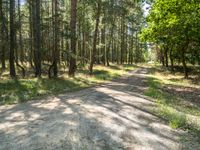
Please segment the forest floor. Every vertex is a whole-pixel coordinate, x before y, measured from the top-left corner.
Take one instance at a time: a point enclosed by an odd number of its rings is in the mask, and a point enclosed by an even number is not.
[[[46,96],[75,91],[94,86],[100,84],[105,83],[113,79],[118,78],[126,73],[131,70],[135,69],[136,66],[130,65],[118,65],[112,64],[108,67],[101,65],[95,65],[92,76],[90,76],[87,66],[78,68],[75,78],[69,78],[67,75],[67,71],[65,66],[60,70],[58,78],[49,79],[47,73],[44,71],[41,78],[34,78],[34,71],[30,68],[26,68],[26,70],[30,70],[26,74],[26,78],[22,79],[20,76],[15,80],[9,78],[9,74],[8,70],[0,70],[0,105],[11,104],[26,102],[32,100],[36,100]],[[20,70],[17,70],[18,76],[21,73]],[[43,68],[44,70],[48,70],[48,68]]]
[[[50,96],[42,100],[34,101],[18,104],[0,106],[0,149],[14,150],[23,149],[54,149],[93,150],[97,149],[104,150],[114,150],[123,149],[127,150],[142,149],[148,150],[177,149],[196,150],[200,149],[198,118],[200,110],[196,107],[199,106],[199,97],[200,89],[198,83],[191,84],[189,80],[188,83],[179,76],[175,79],[169,80],[173,78],[168,74],[163,74],[162,70],[157,70],[151,67],[140,67],[138,70],[132,71],[120,78],[115,79],[108,83],[95,86],[75,92],[60,94],[56,96]]]

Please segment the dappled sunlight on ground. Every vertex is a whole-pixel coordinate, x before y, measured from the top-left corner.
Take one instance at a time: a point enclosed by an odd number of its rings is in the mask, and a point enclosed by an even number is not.
[[[152,99],[146,97],[141,93],[147,88],[144,83],[146,80],[145,76],[146,70],[141,68],[139,71],[133,72],[126,76],[120,79],[117,79],[112,82],[72,93],[64,94],[58,95],[60,96],[49,97],[43,100],[10,106],[0,106],[0,149],[65,149],[69,150],[73,149],[77,150],[84,149],[99,149],[106,150],[115,149],[113,150],[122,149],[166,149],[197,148],[198,144],[191,146],[180,142],[180,138],[187,135],[186,133],[180,130],[174,130],[167,126],[164,121],[154,114],[147,110],[150,108],[154,108],[155,104]]]

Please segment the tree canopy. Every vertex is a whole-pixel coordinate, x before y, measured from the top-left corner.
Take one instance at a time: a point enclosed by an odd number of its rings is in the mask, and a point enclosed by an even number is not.
[[[68,72],[69,76],[74,76],[77,68],[83,66],[88,65],[90,74],[92,74],[93,66],[95,64],[103,64],[109,66],[109,62],[121,64],[127,63],[131,64],[135,62],[140,62],[144,60],[143,52],[144,48],[143,43],[140,42],[138,35],[144,22],[143,7],[143,1],[137,0],[96,0],[51,0],[47,1],[41,0],[16,0],[0,0],[0,24],[1,28],[0,43],[1,64],[3,69],[7,68],[9,59],[10,73],[13,78],[19,74],[15,71],[18,67],[23,73],[23,77],[28,74],[25,72],[33,71],[36,77],[39,77],[48,71],[49,77],[57,77],[61,68],[69,68]]]
[[[143,30],[141,35],[141,39],[151,42],[155,43],[163,49],[161,53],[166,53],[170,52],[171,62],[175,58],[182,59],[183,66],[185,71],[185,77],[188,78],[188,73],[187,69],[186,62],[189,62],[193,64],[200,63],[200,29],[199,31],[200,25],[200,0],[156,0],[153,4],[150,13],[147,18],[147,25]],[[168,54],[166,54],[167,58]]]

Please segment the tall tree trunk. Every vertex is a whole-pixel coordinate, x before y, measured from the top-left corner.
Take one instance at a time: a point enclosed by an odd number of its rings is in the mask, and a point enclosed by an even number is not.
[[[34,46],[35,46],[34,51],[34,55],[35,71],[35,76],[37,77],[41,77],[42,72],[41,67],[41,46],[40,39],[41,41],[40,20],[40,0],[36,0],[38,1],[33,1],[34,5],[33,3],[34,9]]]
[[[29,10],[29,41],[30,51],[29,62],[32,68],[34,68],[33,61],[33,23],[34,25],[33,18],[33,13],[34,15],[33,10],[33,4],[32,0],[28,0]]]
[[[163,49],[162,47],[160,50],[160,63],[161,61],[163,68],[165,65],[165,59]]]
[[[96,48],[97,43],[97,39],[99,27],[100,18],[101,10],[101,0],[98,0],[97,6],[96,21],[95,31],[94,35],[93,44],[93,49],[91,55],[91,60],[89,68],[89,72],[91,76],[93,73],[93,68],[95,61],[97,46]]]
[[[186,42],[181,51],[181,56],[183,68],[184,69],[185,79],[188,79],[189,75],[188,74],[188,70],[186,60],[185,54],[187,49],[188,49],[189,41],[188,36]]]
[[[2,0],[0,0],[0,30],[1,28],[0,34],[1,32],[0,39],[0,56],[1,54],[0,58],[1,58],[2,69],[5,69],[6,68],[5,61],[5,38],[4,40],[5,32],[5,25],[3,11],[3,4]]]
[[[131,38],[131,42],[130,49],[129,58],[130,64],[133,64],[133,54],[134,40],[134,33],[132,30]],[[134,24],[132,22],[132,28],[134,28]]]
[[[124,32],[125,28],[124,16],[122,16],[121,19],[121,64],[125,63],[124,62],[124,53],[125,45],[124,47],[125,43],[125,36]]]
[[[128,61],[128,35],[127,31],[128,33],[128,28],[125,24],[125,45],[124,50],[125,56],[124,60],[125,58],[125,62],[127,65]]]
[[[70,33],[71,37],[71,46],[70,55],[69,66],[69,70],[68,74],[70,77],[74,77],[75,76],[76,66],[76,22],[77,18],[76,20],[77,16],[77,0],[71,0],[71,23],[70,21],[71,35]]]
[[[100,48],[97,48],[97,52],[98,58],[97,56],[96,63],[99,64],[100,64],[100,54],[101,56],[100,52]],[[101,44],[100,43],[100,31],[98,29],[97,40],[97,45]]]
[[[112,45],[112,40],[113,40],[114,24],[113,23],[111,29],[110,29],[110,38],[109,38],[109,43],[108,44],[107,52],[106,52],[106,63],[108,67],[110,64],[109,64],[109,61],[110,61],[110,50]],[[113,56],[112,56],[112,61],[113,61]],[[113,54],[112,55],[113,55]]]
[[[15,68],[14,61],[15,63],[15,58],[14,53],[16,44],[15,41],[15,22],[14,24],[15,20],[14,22],[15,16],[14,18],[15,12],[15,0],[10,0],[10,47],[9,56],[10,72],[10,76],[13,78],[17,77],[16,76]]]
[[[182,56],[182,62],[185,76],[186,79],[188,79],[188,70],[185,58],[185,51],[183,47],[181,54]]]
[[[136,35],[135,46],[135,63],[137,64],[139,61],[139,56],[140,58],[139,53],[138,39],[138,31],[136,31]]]
[[[102,60],[105,67],[106,64],[106,48],[105,44],[106,40],[105,35],[105,24],[104,24],[102,29],[101,30],[101,39],[102,49],[101,50],[103,55]]]
[[[22,27],[21,18],[21,0],[18,0],[18,13],[19,21],[18,19],[19,24],[18,22],[19,26],[19,43],[18,50],[20,50],[20,60],[23,64],[24,58],[24,54],[25,56],[23,48],[22,31]]]
[[[171,68],[172,73],[174,70],[174,64],[173,51],[171,47],[170,52],[170,56]]]
[[[82,56],[81,61],[82,65],[86,64],[85,63],[85,58],[86,44],[86,39],[85,34],[86,36],[84,29],[82,32],[83,41],[82,39],[82,51],[81,58]]]
[[[166,67],[168,67],[169,66],[168,61],[168,51],[169,49],[167,45],[164,49],[165,62]]]
[[[53,39],[54,37],[53,50],[53,65],[52,63],[53,69],[53,76],[56,77],[58,76],[58,69],[59,53],[59,39],[58,35],[59,31],[58,14],[58,0],[54,0],[53,2],[52,0],[52,4],[53,20],[53,30],[54,34],[52,35],[54,35]],[[51,70],[50,68],[49,77],[51,77]]]

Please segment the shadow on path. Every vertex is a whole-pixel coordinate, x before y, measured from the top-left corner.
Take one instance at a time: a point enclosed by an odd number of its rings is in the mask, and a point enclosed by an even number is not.
[[[159,150],[166,149],[182,149],[187,146],[180,143],[180,136],[184,135],[185,133],[181,131],[175,131],[166,126],[164,121],[160,119],[155,115],[149,112],[147,108],[153,108],[155,105],[152,100],[145,97],[141,94],[147,87],[145,74],[147,74],[147,69],[143,68],[130,73],[126,76],[115,80],[111,83],[91,88],[68,94],[63,94],[56,97],[50,97],[45,100],[32,102],[10,106],[0,106],[0,149],[14,150],[29,149],[51,149],[78,150],[83,149],[92,150],[96,149],[107,150],[114,150],[123,149],[127,150],[142,149],[155,149]]]

